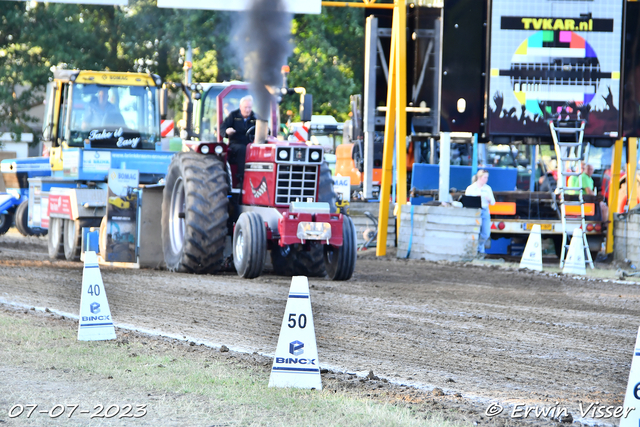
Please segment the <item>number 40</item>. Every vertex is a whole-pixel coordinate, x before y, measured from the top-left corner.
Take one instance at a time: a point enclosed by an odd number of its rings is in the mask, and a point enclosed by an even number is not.
[[[302,329],[306,328],[307,323],[307,319],[305,314],[300,314],[297,319],[297,322],[296,320],[296,316],[298,316],[294,313],[290,313],[289,315],[288,322],[288,327],[291,328],[295,328],[296,324]]]
[[[98,296],[100,293],[100,287],[97,283],[96,285],[89,285],[88,288],[88,294],[92,295],[93,296]]]

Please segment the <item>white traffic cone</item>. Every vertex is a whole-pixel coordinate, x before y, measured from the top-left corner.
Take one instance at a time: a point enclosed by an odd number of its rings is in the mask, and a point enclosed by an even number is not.
[[[322,390],[322,386],[312,311],[309,292],[308,279],[304,276],[294,276],[292,280],[275,355],[269,382],[269,387],[291,387]]]
[[[524,251],[520,263],[519,268],[525,268],[538,271],[543,271],[542,263],[541,232],[541,227],[539,224],[535,224],[531,231]]]
[[[563,274],[586,275],[585,256],[585,251],[581,227],[574,229],[568,253],[564,263]]]
[[[107,298],[100,272],[96,253],[92,251],[85,251],[82,287],[78,340],[88,341],[93,340],[105,340],[116,339],[115,329],[113,323]]]
[[[620,418],[620,427],[638,427],[640,420],[640,329],[639,329],[632,357],[632,360],[627,388],[622,412],[618,418]]]

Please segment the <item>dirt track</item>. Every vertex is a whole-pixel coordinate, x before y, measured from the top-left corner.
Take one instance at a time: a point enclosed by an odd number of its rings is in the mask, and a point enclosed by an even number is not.
[[[320,363],[353,371],[373,370],[375,374],[403,383],[442,388],[448,396],[458,392],[474,403],[488,401],[567,406],[576,418],[577,402],[622,405],[636,335],[640,321],[640,287],[506,270],[493,266],[476,266],[374,258],[369,255],[359,258],[354,279],[344,283],[310,279]],[[114,321],[183,335],[253,351],[274,353],[291,279],[267,275],[249,282],[234,275],[196,276],[148,270],[101,269]],[[73,313],[79,309],[82,271],[82,264],[46,261],[46,239],[22,238],[14,234],[0,237],[0,299]]]

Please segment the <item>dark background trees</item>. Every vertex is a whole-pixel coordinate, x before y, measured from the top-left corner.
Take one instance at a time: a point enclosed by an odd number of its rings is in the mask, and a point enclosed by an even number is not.
[[[94,6],[47,3],[0,2],[0,129],[18,134],[31,131],[37,118],[29,116],[29,110],[43,101],[45,85],[52,76],[51,66],[65,66],[69,68],[123,71],[147,71],[158,74],[166,81],[182,81],[183,75],[180,51],[190,41],[194,49],[193,81],[208,82],[242,79],[241,63],[231,41],[238,13],[230,12],[163,9],[156,7],[156,0],[130,0],[129,7]],[[292,25],[292,41],[294,50],[288,61],[291,68],[290,86],[303,86],[314,95],[314,114],[332,114],[340,121],[346,119],[349,109],[349,95],[363,92],[364,15],[361,10],[324,7],[322,15],[295,15]],[[296,99],[287,99],[282,108],[297,112]]]

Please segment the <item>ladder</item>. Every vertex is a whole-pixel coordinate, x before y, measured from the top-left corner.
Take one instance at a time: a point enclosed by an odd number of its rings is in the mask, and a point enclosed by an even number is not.
[[[564,266],[568,238],[567,225],[566,206],[580,206],[580,218],[585,256],[586,261],[592,269],[594,268],[586,233],[586,226],[583,194],[580,181],[578,187],[567,187],[567,178],[573,176],[579,176],[583,173],[581,163],[584,159],[584,149],[583,138],[586,121],[566,121],[554,123],[551,119],[549,125],[554,144],[557,159],[558,171],[557,187],[555,192],[559,197],[561,211],[562,241],[560,259],[560,269]],[[566,191],[577,192],[578,200],[565,200]],[[569,164],[575,165],[574,171],[568,168]],[[577,221],[573,219],[569,221]]]

